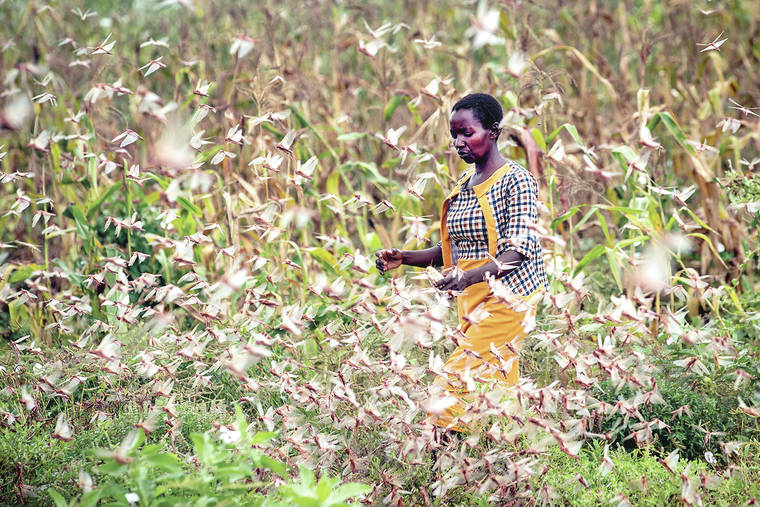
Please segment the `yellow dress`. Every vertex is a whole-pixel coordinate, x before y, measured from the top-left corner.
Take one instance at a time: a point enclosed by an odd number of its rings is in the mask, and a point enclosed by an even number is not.
[[[462,431],[472,428],[472,422],[460,422],[457,417],[463,415],[472,397],[463,379],[473,379],[483,382],[497,382],[504,386],[513,386],[519,382],[518,352],[525,333],[524,323],[532,311],[531,298],[545,286],[546,279],[538,241],[529,224],[537,222],[537,185],[532,175],[518,164],[510,161],[485,181],[467,190],[461,187],[475,171],[467,173],[443,203],[441,218],[441,244],[445,269],[451,267],[455,263],[460,270],[470,270],[492,262],[485,252],[494,258],[509,249],[518,250],[524,257],[522,265],[502,279],[520,299],[529,303],[514,309],[500,301],[493,295],[487,281],[472,284],[456,299],[461,333],[457,339],[458,346],[443,366],[447,377],[437,376],[435,383],[455,398],[457,402],[440,413],[430,414],[429,421],[437,426]],[[449,207],[454,199],[468,192],[469,203],[453,217],[449,217]],[[471,245],[454,258],[450,231],[460,231],[472,241],[464,241],[460,232],[457,240],[460,246]],[[468,317],[479,306],[478,315],[484,309],[489,315],[482,320]],[[461,227],[463,221],[468,223]]]

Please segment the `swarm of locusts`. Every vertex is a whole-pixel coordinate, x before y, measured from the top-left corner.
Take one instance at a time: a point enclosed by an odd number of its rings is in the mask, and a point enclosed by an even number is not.
[[[679,345],[680,354],[668,367],[695,376],[727,371],[737,389],[757,380],[742,367],[743,353],[713,320],[696,329],[689,317],[731,294],[709,270],[710,262],[726,273],[722,250],[737,251],[745,234],[738,217],[712,205],[721,199],[714,174],[719,136],[757,135],[757,109],[727,98],[717,119],[689,140],[667,108],[650,103],[650,92],[642,85],[622,121],[624,134],[591,142],[569,123],[553,123],[569,106],[561,85],[546,84],[531,102],[507,104],[504,126],[544,132],[538,176],[543,204],[539,226],[550,284],[516,351],[546,360],[524,363],[520,384],[507,391],[466,372],[460,380],[475,394],[463,421],[476,429],[458,439],[441,440],[424,415],[444,411],[453,399],[431,389],[449,351],[463,335],[455,320],[456,304],[432,285],[442,275],[432,268],[382,277],[374,267],[373,249],[402,242],[414,249],[437,240],[438,204],[462,170],[446,138],[450,107],[466,90],[489,85],[501,98],[508,89],[461,71],[470,55],[505,50],[510,57],[480,69],[507,80],[538,79],[542,56],[504,35],[510,9],[522,9],[521,1],[468,6],[460,46],[432,26],[401,19],[372,26],[362,9],[333,15],[320,3],[316,30],[334,29],[335,45],[306,65],[278,33],[288,14],[267,6],[259,24],[211,34],[193,32],[207,20],[230,16],[222,2],[166,1],[152,9],[176,19],[181,29],[163,34],[155,23],[131,30],[129,16],[32,1],[19,10],[16,29],[1,34],[3,75],[0,90],[0,310],[4,314],[2,431],[45,419],[50,438],[66,442],[130,406],[141,414],[124,441],[141,432],[172,447],[181,436],[182,420],[176,407],[199,398],[241,405],[255,430],[278,432],[267,453],[297,469],[298,464],[372,486],[364,501],[377,504],[427,504],[465,493],[504,503],[551,502],[558,493],[548,488],[531,492],[531,480],[550,472],[540,458],[554,447],[575,459],[589,440],[614,441],[605,421],[627,428],[626,440],[642,446],[690,411],[684,405],[667,420],[644,418],[642,408],[663,402],[656,378],[661,365],[646,353],[651,344]],[[676,450],[661,465],[682,480],[681,502],[699,504],[706,490],[702,485],[726,479],[744,442],[720,440],[728,471],[701,476],[679,468]],[[592,202],[575,202],[569,190],[573,176],[597,190],[622,185],[638,200],[615,205],[600,191]],[[694,172],[690,185],[676,185],[656,177],[673,152]],[[694,58],[716,59],[731,49],[732,36],[720,34],[710,43],[693,43]],[[602,92],[615,101],[616,88],[582,55],[569,54]],[[600,296],[586,272],[604,261],[610,296]],[[506,305],[523,305],[500,280],[491,279],[491,291]],[[634,393],[610,404],[595,389],[603,382],[609,389]],[[444,72],[416,71],[442,55],[453,62]],[[357,63],[356,76],[329,68],[347,55]],[[411,486],[400,470],[425,471],[427,483]],[[581,250],[579,239],[584,230],[600,239],[589,250]],[[757,401],[741,399],[741,412],[760,417]],[[682,257],[697,249],[703,266],[684,264]],[[71,407],[48,421],[45,413],[51,405]],[[464,318],[476,324],[487,316],[478,308]],[[598,473],[610,474],[615,465],[606,457]],[[230,419],[219,419],[212,426],[230,432]],[[522,157],[506,135],[504,151]],[[372,111],[360,111],[359,100],[370,100]],[[580,473],[572,487],[589,487]]]

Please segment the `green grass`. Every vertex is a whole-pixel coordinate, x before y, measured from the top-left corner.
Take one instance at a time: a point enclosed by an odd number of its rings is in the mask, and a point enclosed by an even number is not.
[[[701,488],[700,481],[701,476],[717,477],[704,492],[704,504],[720,506],[739,505],[753,498],[760,498],[760,486],[758,482],[759,469],[755,466],[748,469],[737,469],[729,476],[724,472],[712,469],[705,462],[697,460],[680,460],[673,475],[659,462],[664,456],[646,448],[630,452],[622,449],[610,450],[609,456],[614,468],[607,473],[600,470],[604,453],[604,446],[597,443],[583,450],[577,460],[572,459],[557,449],[551,450],[544,463],[550,468],[543,476],[534,480],[534,488],[545,495],[540,499],[551,505],[591,506],[610,504],[619,495],[624,495],[632,505],[649,506],[677,505],[682,494],[683,482],[681,475],[685,474]],[[581,476],[588,486],[581,483]]]

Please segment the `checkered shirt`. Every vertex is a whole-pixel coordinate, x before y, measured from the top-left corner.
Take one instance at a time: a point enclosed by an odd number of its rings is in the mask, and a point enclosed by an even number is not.
[[[535,179],[530,172],[515,162],[508,161],[510,168],[499,181],[495,182],[485,193],[492,209],[497,229],[497,258],[508,250],[514,250],[523,255],[523,261],[519,267],[505,276],[502,280],[518,295],[529,295],[536,290],[547,285],[542,251],[537,234],[530,226],[538,223],[538,187]],[[466,181],[462,181],[459,195],[454,197],[449,205],[446,220],[455,264],[457,259],[488,259],[488,243],[486,223],[474,190],[465,188]]]

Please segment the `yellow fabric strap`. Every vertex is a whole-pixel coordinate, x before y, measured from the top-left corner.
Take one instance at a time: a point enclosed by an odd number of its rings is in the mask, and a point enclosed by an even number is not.
[[[497,229],[492,209],[488,200],[487,195],[484,194],[477,197],[484,217],[487,231],[488,246],[489,254],[495,258],[497,245]]]
[[[488,246],[489,253],[492,257],[496,256],[497,249],[498,233],[495,219],[492,208],[488,200],[487,194],[488,190],[510,170],[511,166],[507,163],[496,171],[484,182],[473,187],[483,214],[486,225],[487,232]]]
[[[448,229],[446,225],[446,218],[449,205],[451,199],[459,194],[461,190],[461,182],[466,180],[474,173],[474,169],[471,170],[462,177],[454,189],[443,201],[440,222],[441,245],[444,268],[451,268],[453,264],[452,254]]]
[[[487,191],[507,173],[512,167],[508,162],[498,169],[485,181],[481,183],[474,186],[473,189],[478,197],[485,195]]]

